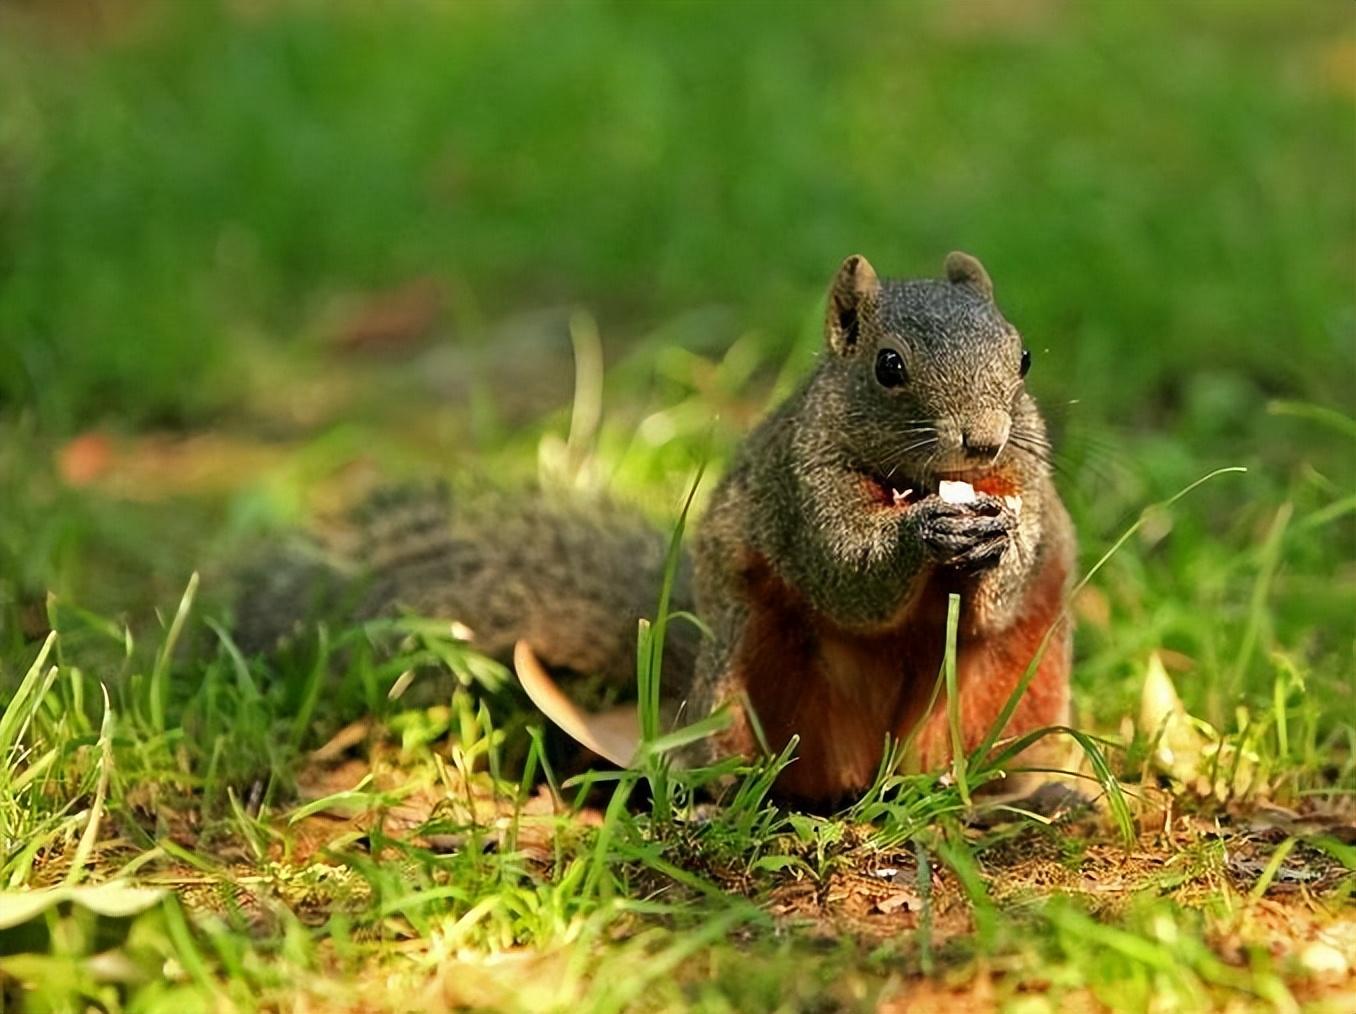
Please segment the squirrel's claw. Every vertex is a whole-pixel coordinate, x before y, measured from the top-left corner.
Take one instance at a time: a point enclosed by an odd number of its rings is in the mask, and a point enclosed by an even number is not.
[[[947,566],[960,570],[980,570],[996,564],[1006,548],[1007,543],[1006,534],[1002,537],[985,542],[977,543],[946,562]]]
[[[962,570],[976,570],[995,565],[1007,547],[1017,516],[999,500],[990,496],[983,496],[973,504],[958,505],[931,498],[919,507],[919,535],[932,557],[939,565]]]

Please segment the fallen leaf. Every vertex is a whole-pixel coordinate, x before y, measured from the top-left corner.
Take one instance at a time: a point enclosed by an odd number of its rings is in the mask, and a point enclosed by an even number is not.
[[[921,899],[913,892],[900,891],[876,901],[876,909],[883,913],[888,914],[901,909],[908,911],[919,911],[922,907]]]
[[[132,886],[120,881],[112,881],[104,884],[85,886],[60,886],[33,890],[0,892],[0,929],[9,929],[29,921],[57,906],[69,902],[109,918],[123,918],[138,914],[156,904],[166,893],[163,889]]]
[[[444,301],[443,288],[435,278],[424,276],[394,288],[369,295],[360,306],[339,325],[332,338],[333,345],[343,350],[378,354],[404,350],[427,338],[442,312]]]
[[[549,676],[525,641],[518,641],[514,653],[514,666],[520,682],[535,705],[555,724],[584,747],[621,767],[629,766],[640,744],[640,731],[634,709],[629,709],[629,716],[613,713],[591,714],[584,711],[562,691],[558,684]]]
[[[106,433],[92,431],[80,435],[67,442],[57,453],[57,471],[64,482],[70,486],[79,487],[89,485],[106,472],[112,460],[112,442]]]
[[[1189,714],[1181,701],[1158,653],[1150,655],[1141,695],[1139,729],[1154,745],[1150,760],[1156,769],[1179,783],[1189,786],[1201,797],[1213,796],[1222,801],[1258,790],[1254,783],[1258,764],[1256,752],[1242,749],[1222,735],[1211,724]]]
[[[244,479],[266,473],[285,459],[283,449],[268,443],[216,433],[202,433],[190,435],[148,434],[131,440],[115,442],[103,433],[91,432],[70,442],[58,452],[57,467],[62,480],[74,487],[95,487],[110,495],[137,502],[153,502],[174,496],[208,494],[237,489]]]

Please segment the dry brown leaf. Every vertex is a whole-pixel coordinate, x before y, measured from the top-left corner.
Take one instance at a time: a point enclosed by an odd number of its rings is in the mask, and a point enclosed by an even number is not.
[[[427,338],[441,315],[445,302],[443,287],[434,277],[422,276],[396,287],[369,295],[335,330],[331,342],[341,350],[378,354],[405,351]]]
[[[640,744],[639,722],[633,709],[628,709],[629,715],[617,712],[594,714],[586,712],[567,696],[549,675],[524,640],[515,645],[514,666],[520,682],[533,702],[550,720],[584,747],[621,767],[628,767]]]
[[[261,475],[278,466],[285,456],[280,446],[219,433],[203,433],[191,435],[151,434],[128,440],[117,440],[93,431],[71,441],[57,452],[57,470],[63,481],[72,486],[96,488],[112,497],[141,502],[153,502],[175,496],[219,493],[237,489],[248,477]]]

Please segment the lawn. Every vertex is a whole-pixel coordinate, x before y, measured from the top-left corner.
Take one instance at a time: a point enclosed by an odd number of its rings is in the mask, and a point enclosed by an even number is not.
[[[1352,1011],[1356,1005],[1356,16],[1339,2],[518,3],[106,0],[0,6],[0,701],[0,1009],[25,1011],[782,1010]],[[767,794],[781,757],[717,780],[648,757],[633,771],[585,770],[503,667],[459,642],[443,617],[313,625],[274,655],[243,655],[232,636],[233,602],[250,591],[243,567],[302,529],[329,532],[374,487],[413,480],[569,495],[602,489],[671,530],[695,481],[693,522],[738,440],[818,354],[824,286],[845,254],[864,252],[885,275],[933,276],[956,247],[980,255],[1035,358],[1030,381],[1055,431],[1059,486],[1081,535],[1073,714],[1084,741],[1069,756],[1099,805],[1056,825],[966,796],[999,762],[921,776],[885,770],[866,797],[836,813],[802,814]]]

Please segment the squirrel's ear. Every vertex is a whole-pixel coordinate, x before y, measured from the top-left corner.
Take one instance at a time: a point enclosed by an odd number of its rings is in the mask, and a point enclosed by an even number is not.
[[[947,280],[955,284],[965,285],[987,300],[993,301],[993,286],[987,271],[979,260],[971,255],[960,251],[952,251],[945,259],[945,269]]]
[[[865,312],[875,301],[879,292],[879,281],[871,264],[862,255],[851,255],[843,262],[834,278],[829,291],[827,303],[826,338],[829,347],[838,354],[847,354],[854,350],[859,338],[862,320]]]

